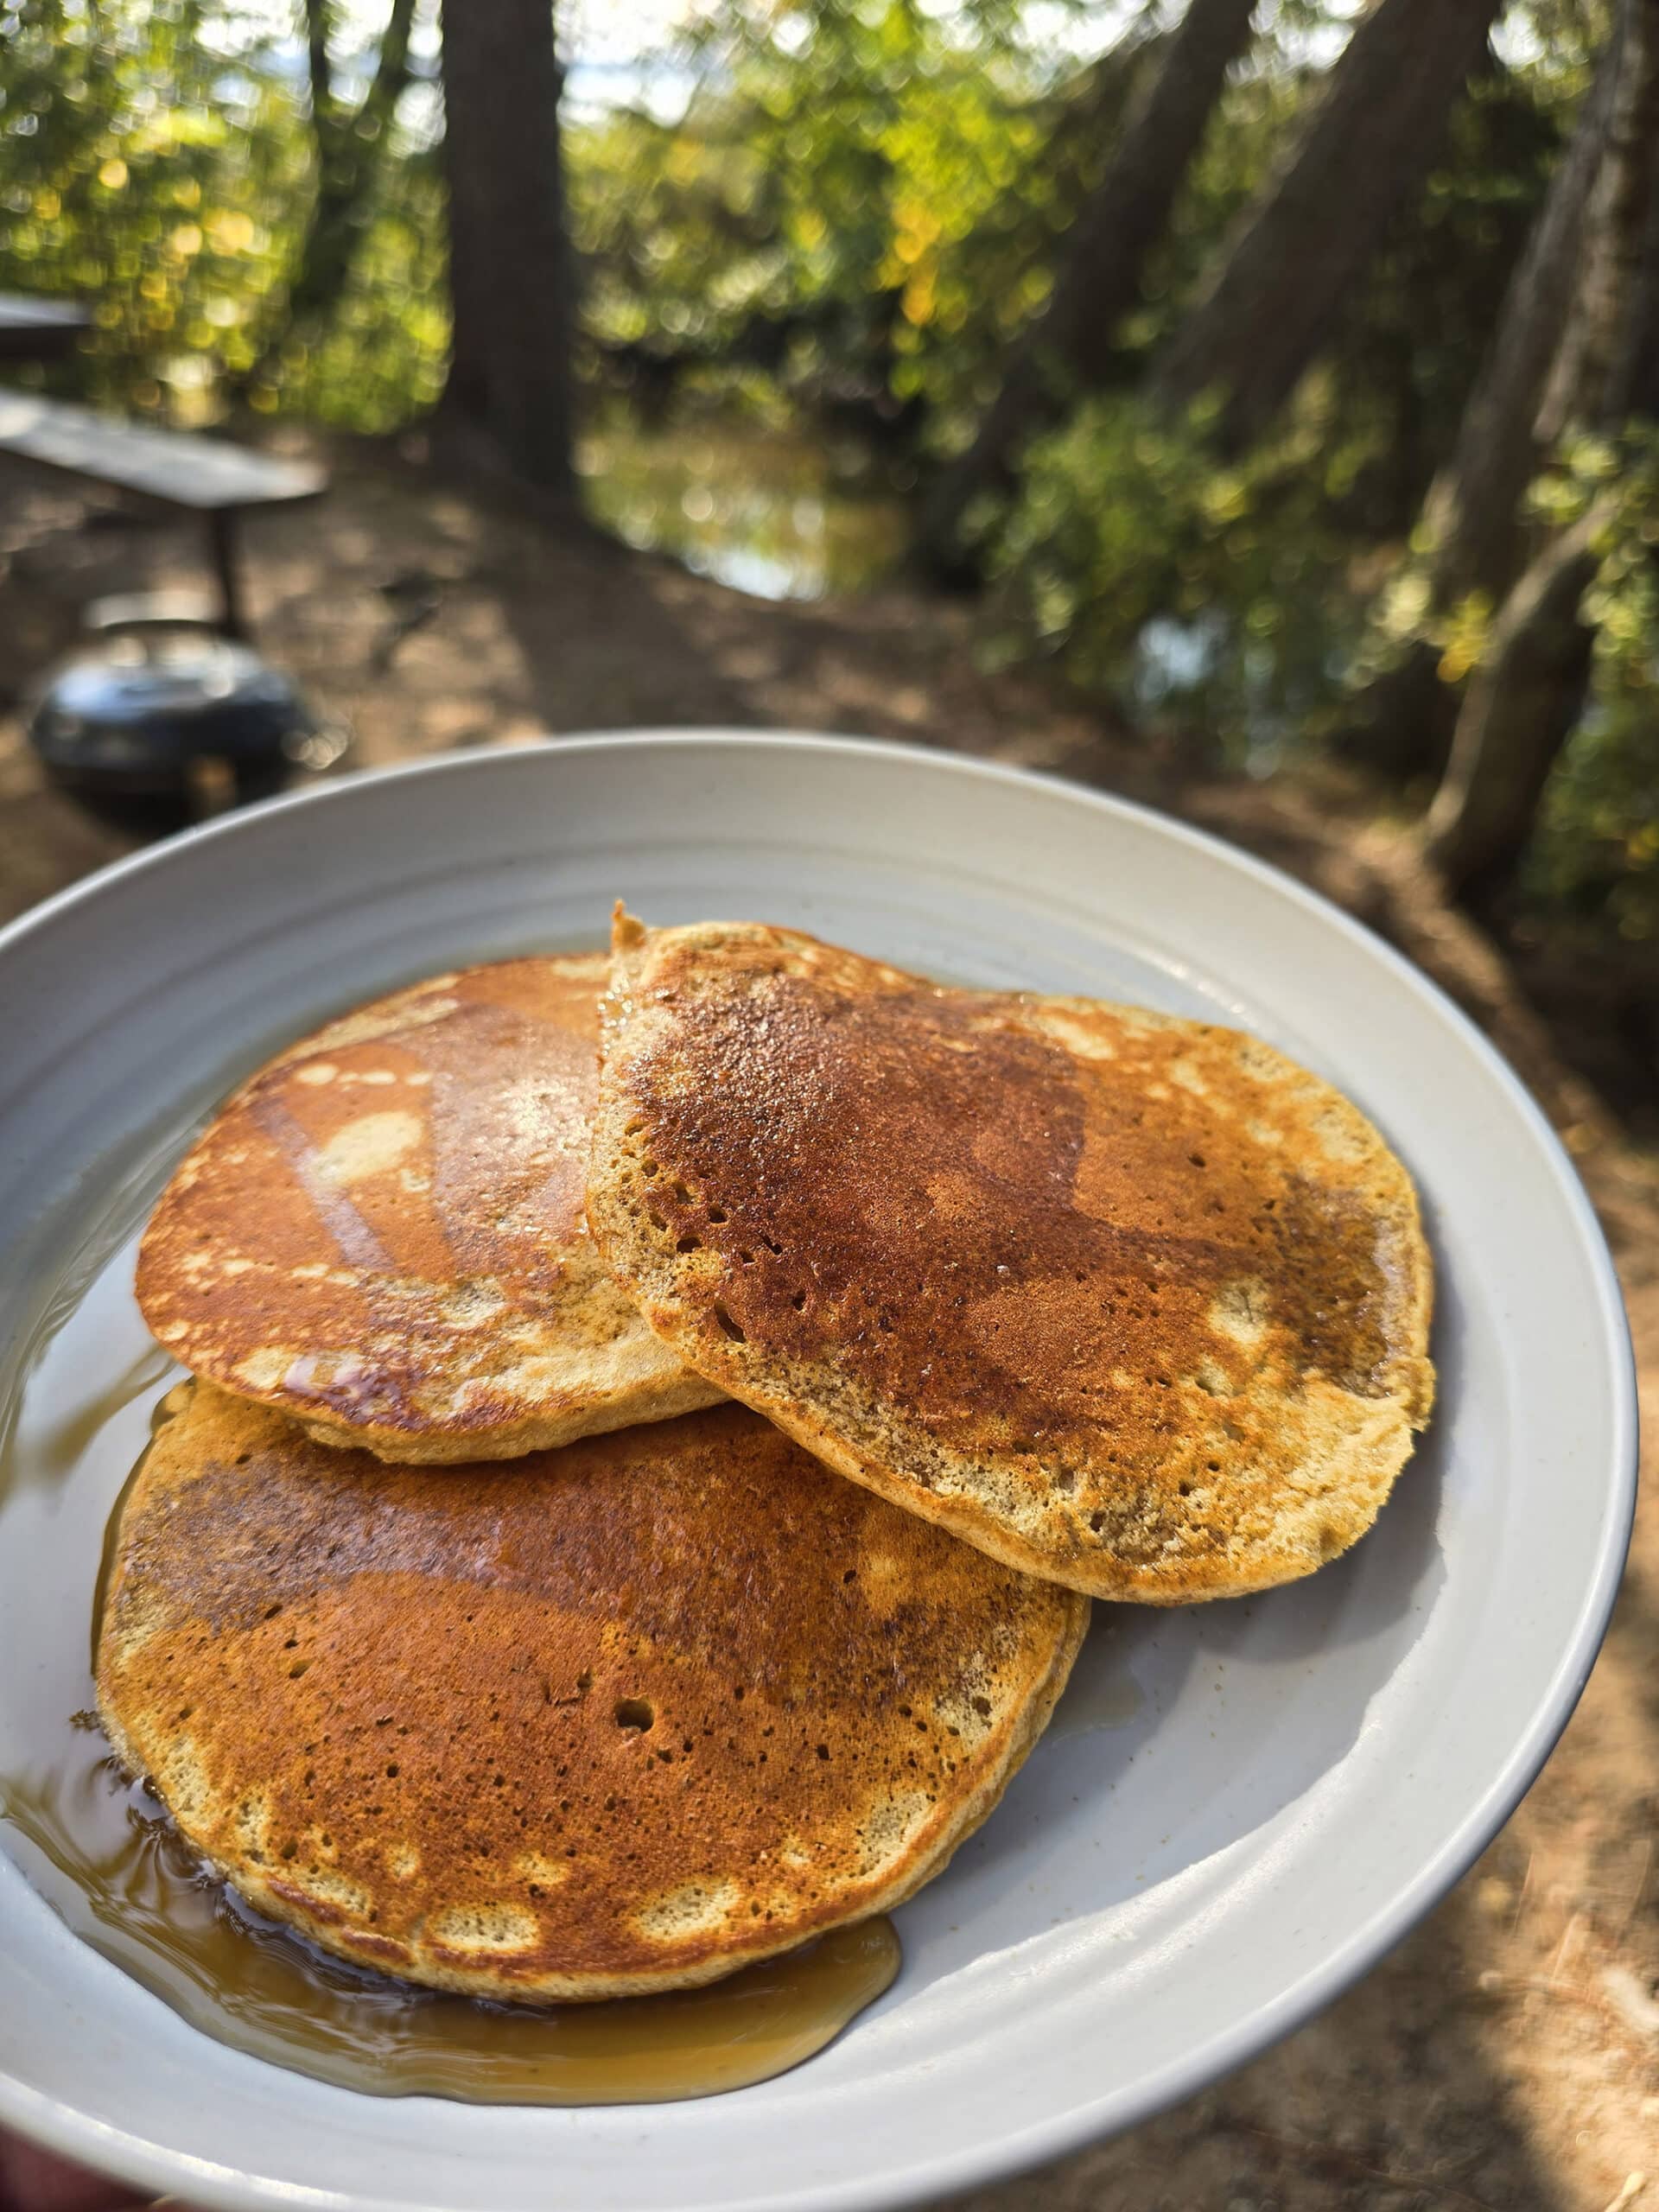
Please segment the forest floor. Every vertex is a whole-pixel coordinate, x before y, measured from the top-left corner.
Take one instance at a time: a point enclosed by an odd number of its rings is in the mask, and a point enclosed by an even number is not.
[[[1161,806],[1247,846],[1311,883],[1393,939],[1474,1014],[1529,1083],[1575,1154],[1618,1259],[1636,1337],[1647,1429],[1659,1436],[1659,1167],[1644,1082],[1615,1046],[1594,988],[1522,990],[1511,963],[1440,897],[1403,829],[1379,818],[1374,797],[1338,777],[1252,782],[1205,771],[1177,747],[1151,747],[1031,677],[984,675],[975,664],[973,609],[894,588],[844,602],[767,604],[576,531],[555,531],[439,482],[387,450],[344,449],[326,503],[254,522],[246,534],[261,645],[353,731],[356,766],[602,727],[680,724],[804,727],[904,739],[1052,771]],[[971,2212],[1408,2212],[1434,2206],[1512,2212],[1659,2212],[1659,1498],[1649,1483],[1616,1622],[1580,1708],[1538,1783],[1488,1853],[1435,1914],[1357,1989],[1279,2048],[1180,2109],[1039,2176],[974,2196]],[[190,537],[88,513],[74,494],[34,486],[8,499],[0,533],[0,694],[69,640],[86,599],[137,583],[188,580]],[[133,842],[43,787],[15,719],[0,704],[0,914],[20,910]]]

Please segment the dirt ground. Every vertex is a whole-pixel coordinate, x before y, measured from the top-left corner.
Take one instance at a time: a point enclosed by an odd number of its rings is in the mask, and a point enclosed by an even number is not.
[[[1199,772],[1177,749],[1148,749],[1030,678],[988,677],[975,668],[972,610],[895,589],[853,602],[772,607],[575,531],[551,530],[433,481],[410,457],[359,448],[338,454],[334,490],[322,506],[255,523],[247,538],[260,641],[352,734],[358,766],[585,728],[660,724],[790,725],[908,739],[1037,766],[1153,802],[1234,838],[1310,881],[1389,935],[1471,1010],[1529,1081],[1573,1149],[1614,1244],[1635,1330],[1647,1427],[1659,1434],[1659,1167],[1632,1136],[1643,1084],[1591,1088],[1596,1041],[1530,1005],[1494,946],[1440,900],[1402,830],[1378,825],[1363,793],[1339,782],[1249,784]],[[1649,1488],[1615,1624],[1582,1706],[1541,1779],[1485,1857],[1436,1914],[1358,1988],[1278,2050],[1181,2109],[1041,2175],[972,2198],[973,2212],[1400,2212],[1440,2205],[1506,2212],[1659,2212],[1659,1872],[1652,1866],[1659,1797],[1659,1504]],[[74,496],[9,477],[0,512],[0,690],[72,638],[85,600],[144,581],[186,579],[190,538],[89,514]],[[0,699],[0,912],[16,912],[131,843],[44,788]]]

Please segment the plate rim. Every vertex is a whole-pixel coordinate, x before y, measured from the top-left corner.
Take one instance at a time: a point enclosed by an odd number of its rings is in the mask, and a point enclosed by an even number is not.
[[[878,2186],[852,2179],[791,2188],[794,2212],[860,2212],[923,2204],[959,2190],[995,2185],[1153,2119],[1257,2056],[1317,2016],[1367,1974],[1441,1901],[1483,1852],[1531,1787],[1573,1716],[1602,1646],[1624,1570],[1637,1498],[1639,1443],[1635,1353],[1613,1258],[1583,1181],[1540,1104],[1503,1054],[1439,983],[1365,923],[1300,880],[1223,837],[1155,807],[1088,786],[1065,776],[918,744],[808,730],[644,725],[547,735],[527,744],[454,751],[365,770],[228,813],[110,862],[0,926],[0,964],[28,941],[137,876],[172,868],[204,844],[245,834],[261,823],[388,784],[480,772],[544,753],[609,752],[637,745],[819,753],[854,766],[868,758],[969,780],[1040,789],[1073,806],[1176,840],[1221,869],[1240,871],[1327,929],[1334,928],[1407,988],[1480,1065],[1520,1115],[1563,1201],[1595,1286],[1595,1351],[1610,1377],[1608,1509],[1594,1571],[1533,1719],[1483,1796],[1465,1812],[1452,1834],[1396,1893],[1290,1988],[1228,2029],[1196,2043],[1128,2119],[1113,2115],[1111,2090],[997,2143],[930,2159],[926,2173],[899,2168]],[[0,2120],[52,2151],[143,2185],[178,2186],[207,2204],[344,2206],[385,2202],[213,2166],[96,2119],[0,2068]],[[732,2198],[728,2212],[758,2212],[774,2197]]]

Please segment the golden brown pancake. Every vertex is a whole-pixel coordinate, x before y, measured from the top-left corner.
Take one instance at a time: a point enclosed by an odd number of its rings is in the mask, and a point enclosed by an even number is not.
[[[438,1477],[315,1446],[281,1417],[205,1386],[160,1433],[122,1508],[99,1638],[98,1689],[104,1725],[125,1762],[149,1776],[185,1834],[252,1904],[344,1956],[438,1986],[510,1999],[588,1999],[700,1983],[896,1904],[931,1877],[991,1808],[1045,1725],[1083,1635],[1087,1602],[1007,1569],[837,1478],[747,1409],[731,1407]]]
[[[1370,1527],[1431,1407],[1430,1268],[1410,1179],[1366,1120],[1329,1086],[1243,1033],[1091,1001],[946,989],[791,931],[748,924],[645,931],[620,921],[588,1202],[598,1243],[675,1353],[780,1425],[837,1470],[1010,1564],[1100,1596],[1172,1603],[1257,1589],[1313,1570]]]
[[[607,966],[601,955],[516,959],[441,976],[365,1007],[280,1053],[232,1096],[175,1175],[145,1234],[137,1269],[138,1300],[156,1337],[193,1372],[296,1417],[319,1440],[414,1462],[505,1456],[712,1403],[721,1393],[685,1369],[652,1335],[595,1255],[583,1218],[582,1184],[596,1075],[597,995]]]

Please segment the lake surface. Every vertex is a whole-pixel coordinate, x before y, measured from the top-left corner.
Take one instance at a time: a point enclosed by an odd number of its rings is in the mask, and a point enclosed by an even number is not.
[[[910,522],[901,486],[886,481],[868,457],[836,442],[747,420],[715,418],[653,428],[619,411],[583,436],[576,459],[585,499],[594,519],[636,548],[667,554],[694,571],[760,598],[808,600],[859,592],[878,583],[899,565],[908,546]]]

